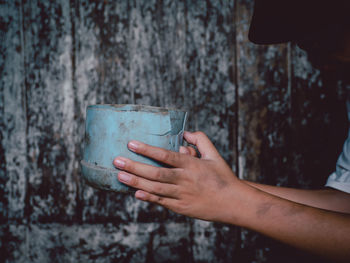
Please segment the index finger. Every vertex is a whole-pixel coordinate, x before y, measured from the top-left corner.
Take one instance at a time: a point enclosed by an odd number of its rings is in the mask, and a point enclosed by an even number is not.
[[[128,148],[134,152],[143,155],[160,162],[169,165],[173,167],[182,168],[186,166],[190,158],[194,158],[191,156],[187,155],[168,150],[161,148],[153,146],[133,140],[128,143]]]

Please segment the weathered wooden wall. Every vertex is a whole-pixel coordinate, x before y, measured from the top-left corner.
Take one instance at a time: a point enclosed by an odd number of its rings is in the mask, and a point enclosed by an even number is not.
[[[177,107],[187,109],[190,115],[188,130],[201,130],[207,133],[221,153],[239,177],[271,184],[309,188],[321,187],[332,170],[346,135],[347,124],[344,102],[344,83],[332,74],[324,74],[311,66],[305,53],[293,45],[256,46],[248,42],[247,35],[253,4],[253,0],[209,0],[205,1],[139,0],[98,1],[88,0],[4,0],[0,4],[0,262],[13,262],[293,262],[308,257],[260,235],[237,227],[189,219],[156,206],[137,201],[131,196],[97,191],[85,185],[80,176],[79,163],[81,155],[86,105],[98,103],[130,103]]]

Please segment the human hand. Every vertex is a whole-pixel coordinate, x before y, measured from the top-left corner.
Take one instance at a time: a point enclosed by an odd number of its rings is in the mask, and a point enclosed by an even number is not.
[[[188,216],[213,221],[224,221],[223,218],[231,201],[229,197],[232,193],[232,186],[240,183],[230,168],[217,151],[215,147],[204,133],[200,132],[184,132],[184,139],[189,143],[196,146],[201,156],[200,158],[196,157],[196,151],[191,147],[181,147],[179,153],[152,146],[136,141],[130,141],[128,144],[129,149],[138,154],[143,155],[168,165],[172,168],[157,167],[130,160],[123,157],[117,157],[113,163],[118,169],[122,170],[118,175],[119,181],[134,188],[138,189],[135,194],[136,198],[161,205],[173,211]]]

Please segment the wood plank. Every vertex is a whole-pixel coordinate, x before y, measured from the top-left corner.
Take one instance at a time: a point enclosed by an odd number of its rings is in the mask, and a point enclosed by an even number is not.
[[[106,224],[77,224],[69,225],[53,223],[54,224],[31,224],[27,226],[11,224],[7,226],[0,226],[0,234],[1,240],[7,241],[2,248],[1,252],[3,260],[19,262],[121,262],[129,263],[138,262],[187,262],[190,255],[188,244],[189,236],[189,228],[187,224],[175,223],[164,225],[153,223],[139,224],[141,223],[117,224],[110,223]]]
[[[249,179],[255,181],[270,177],[276,177],[284,173],[286,159],[285,138],[288,132],[290,117],[290,91],[288,88],[288,76],[287,45],[258,46],[249,42],[247,38],[249,21],[252,14],[252,1],[238,1],[237,34],[237,49],[239,97],[239,126],[240,178]]]
[[[6,184],[9,179],[7,175],[6,169],[5,146],[5,141],[4,137],[6,136],[5,131],[6,123],[4,117],[4,109],[5,105],[4,98],[4,87],[5,85],[3,80],[0,80],[0,221],[5,221],[7,218],[8,208],[7,191]],[[8,18],[2,13],[5,11],[0,11],[0,23],[2,26],[0,29],[0,76],[4,76],[5,59],[6,61],[5,51],[7,48],[5,44],[6,34],[8,30],[6,25],[9,23]],[[8,7],[4,4],[0,6],[0,10],[4,10]]]
[[[129,72],[130,76],[129,81],[130,88],[133,92],[134,96],[134,100],[136,104],[141,104],[157,106],[164,106],[164,87],[169,84],[163,82],[168,68],[165,64],[166,58],[164,52],[164,45],[169,43],[162,34],[161,29],[168,22],[174,19],[174,13],[170,14],[166,18],[164,15],[164,5],[169,4],[169,1],[135,1],[129,5],[130,15],[128,23],[129,33],[128,51],[130,64]],[[177,5],[177,2],[171,5]],[[171,6],[169,9],[173,10]]]
[[[211,226],[209,222],[201,221],[196,230],[196,247],[191,248],[190,244],[191,234],[191,229],[188,223],[139,223],[117,224],[112,223],[94,224],[64,224],[58,223],[42,224],[38,223],[25,225],[17,224],[9,224],[0,227],[0,239],[4,241],[0,254],[3,260],[19,262],[86,262],[90,261],[99,262],[193,262],[229,262],[230,253],[215,254],[216,247],[215,239],[218,234]]]
[[[261,46],[255,45],[248,40],[248,33],[250,21],[252,14],[254,1],[242,0],[237,2],[236,18],[237,34],[236,32],[237,44],[238,106],[238,126],[239,178],[275,185],[285,183],[292,174],[290,169],[293,164],[290,159],[290,145],[289,141],[291,133],[291,106],[290,51],[288,45],[279,45]],[[253,261],[262,262],[278,254],[279,247],[275,242],[257,233],[242,229],[240,237],[240,248],[237,254],[238,258]]]
[[[26,242],[27,238],[27,230],[28,230],[27,226],[23,224],[8,223],[0,225],[0,242],[1,246],[0,255],[2,262],[28,262]]]
[[[1,180],[0,197],[1,201],[0,217],[14,219],[24,219],[25,200],[26,192],[26,178],[25,171],[27,166],[26,157],[27,148],[26,145],[26,113],[25,74],[23,63],[24,56],[23,51],[24,45],[23,41],[22,20],[20,1],[9,1],[1,3],[0,9],[1,25],[0,33],[1,39],[0,48],[1,52],[0,67],[0,73],[1,77],[0,81],[1,107],[1,129],[0,133],[1,141]]]
[[[215,145],[226,161],[235,169],[234,161],[235,159],[235,134],[236,128],[234,123],[236,118],[235,111],[235,64],[234,60],[235,56],[235,44],[234,36],[235,32],[234,23],[234,8],[233,3],[225,1],[220,1],[201,3],[194,1],[188,1],[186,5],[187,21],[186,49],[185,60],[185,80],[186,85],[185,92],[187,99],[186,103],[189,108],[189,114],[191,124],[188,126],[193,130],[202,130],[212,139]]]
[[[128,45],[129,35],[128,25],[129,13],[129,1],[104,1],[100,2],[92,1],[74,1],[75,5],[72,5],[73,21],[75,25],[76,57],[76,67],[75,65],[77,83],[76,87],[78,90],[79,102],[84,104],[82,109],[85,113],[85,106],[92,103],[105,103],[118,104],[133,103],[132,93],[129,86],[130,72]]]
[[[72,86],[72,43],[69,1],[51,1],[47,2],[37,1],[24,2],[23,6],[26,78],[28,127],[27,140],[29,168],[28,172],[29,182],[28,188],[30,208],[27,212],[31,220],[47,221],[68,220],[75,216],[76,198],[76,188],[73,176],[75,168],[74,163],[75,144],[72,138],[74,131],[73,127],[74,117],[74,94]]]

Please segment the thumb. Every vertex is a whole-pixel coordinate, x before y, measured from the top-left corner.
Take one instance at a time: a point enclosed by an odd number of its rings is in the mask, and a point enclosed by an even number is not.
[[[187,142],[196,146],[203,159],[213,159],[219,157],[220,157],[220,155],[210,140],[206,135],[205,133],[199,131],[191,133],[192,132],[185,131],[184,134],[184,138]]]

